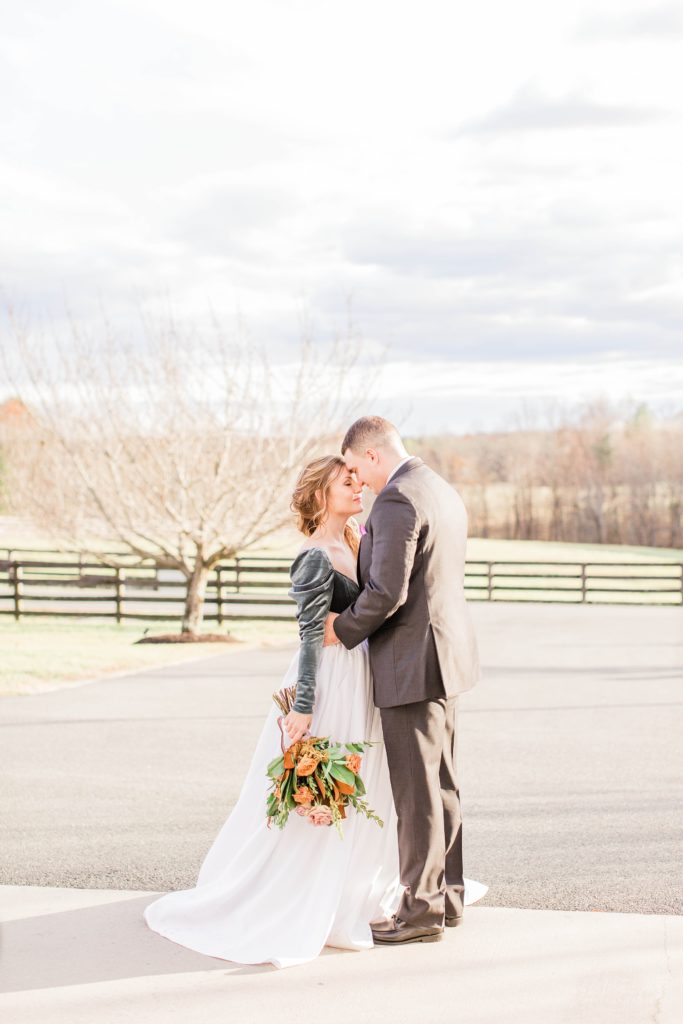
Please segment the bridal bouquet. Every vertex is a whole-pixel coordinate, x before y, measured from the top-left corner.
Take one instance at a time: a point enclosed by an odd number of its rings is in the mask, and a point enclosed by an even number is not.
[[[271,790],[267,799],[268,828],[273,820],[278,828],[283,829],[291,811],[306,817],[314,825],[334,825],[343,839],[341,821],[346,817],[345,808],[350,805],[383,827],[383,822],[371,809],[363,798],[366,792],[360,773],[362,750],[372,745],[372,740],[342,744],[333,742],[329,737],[315,737],[309,736],[291,745],[268,764],[267,774],[271,781]],[[292,686],[272,695],[283,714],[288,713],[295,698],[296,687]],[[282,732],[281,718],[277,721]]]

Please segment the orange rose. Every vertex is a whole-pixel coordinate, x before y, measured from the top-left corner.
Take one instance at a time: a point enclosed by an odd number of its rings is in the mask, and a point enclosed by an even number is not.
[[[362,759],[360,755],[356,754],[352,754],[347,756],[345,760],[346,767],[348,767],[354,774],[358,774],[360,770]]]
[[[318,758],[311,756],[304,756],[299,761],[296,768],[296,774],[301,777],[311,775],[316,769],[318,762]]]
[[[294,801],[298,804],[309,804],[313,802],[314,796],[311,790],[306,786],[299,786],[293,796]]]

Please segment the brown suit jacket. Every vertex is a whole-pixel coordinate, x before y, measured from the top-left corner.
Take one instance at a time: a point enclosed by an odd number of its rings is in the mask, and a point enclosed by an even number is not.
[[[464,593],[464,575],[467,532],[467,512],[457,491],[419,458],[415,456],[402,465],[376,497],[358,553],[358,575],[363,589],[355,602],[334,620],[334,630],[345,647],[352,649],[368,637],[376,707],[393,707],[436,697],[449,696],[471,689],[481,677],[476,636]]]

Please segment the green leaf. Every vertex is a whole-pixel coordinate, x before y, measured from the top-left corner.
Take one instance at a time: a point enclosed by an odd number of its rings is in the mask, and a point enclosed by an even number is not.
[[[287,776],[281,787],[281,800],[283,803],[286,797],[292,790],[294,776],[294,772],[290,772]]]
[[[284,769],[284,758],[281,756],[272,760],[267,767],[267,775],[270,777],[275,777],[281,774]]]
[[[333,777],[346,783],[349,785],[353,785],[355,781],[356,777],[353,772],[344,765],[336,762],[331,769],[331,773]]]

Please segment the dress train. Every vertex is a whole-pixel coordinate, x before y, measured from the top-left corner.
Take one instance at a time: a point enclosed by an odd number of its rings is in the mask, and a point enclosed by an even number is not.
[[[150,928],[164,937],[203,954],[244,964],[273,963],[278,969],[305,963],[317,957],[325,945],[359,951],[373,947],[370,922],[394,914],[404,891],[399,878],[396,817],[383,742],[364,751],[361,771],[369,804],[385,823],[383,829],[349,806],[341,840],[334,827],[318,827],[292,812],[283,831],[266,825],[265,804],[270,783],[265,769],[280,749],[279,710],[273,703],[261,731],[238,800],[203,860],[194,889],[167,892],[144,908],[143,917]],[[366,640],[351,651],[340,644],[322,649],[316,680],[316,700],[310,733],[343,742],[382,739],[380,711],[374,705]],[[465,878],[464,904],[471,904],[485,895],[488,886]],[[297,680],[298,655],[296,651],[280,685],[292,686]]]

